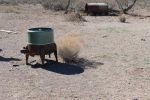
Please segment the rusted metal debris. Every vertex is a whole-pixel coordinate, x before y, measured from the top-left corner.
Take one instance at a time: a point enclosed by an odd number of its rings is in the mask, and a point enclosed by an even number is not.
[[[101,15],[108,15],[108,9],[109,11],[108,6],[108,4],[106,3],[87,3],[85,7],[85,11],[89,16],[89,14],[94,15],[98,15],[96,14]]]

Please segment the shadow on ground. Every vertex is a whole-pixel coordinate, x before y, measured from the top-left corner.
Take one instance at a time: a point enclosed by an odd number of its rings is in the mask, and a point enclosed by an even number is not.
[[[84,72],[84,69],[79,66],[72,65],[64,63],[62,63],[50,60],[47,60],[47,63],[43,65],[38,63],[30,66],[33,68],[40,68],[53,72],[66,75],[72,75],[79,74]]]
[[[66,75],[73,75],[83,73],[85,69],[90,68],[95,68],[99,65],[104,65],[103,63],[91,61],[87,60],[83,58],[81,58],[76,61],[68,63],[62,63],[50,60],[45,60],[48,62],[43,65],[38,63],[37,63],[33,65],[30,66],[33,68],[40,68],[53,72]]]
[[[6,62],[13,61],[20,61],[22,60],[17,58],[13,58],[11,57],[12,58],[7,58],[0,56],[0,61]]]
[[[98,68],[96,67],[100,66],[105,64],[101,62],[97,62],[93,60],[89,60],[84,58],[77,58],[77,59],[70,62],[66,62],[70,64],[79,66],[84,69],[94,68]]]

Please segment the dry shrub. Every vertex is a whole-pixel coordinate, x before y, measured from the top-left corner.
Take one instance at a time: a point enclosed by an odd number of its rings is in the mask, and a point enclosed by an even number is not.
[[[45,9],[49,9],[57,11],[61,10],[65,10],[67,5],[67,1],[69,0],[45,0],[41,2],[41,4]]]
[[[87,20],[79,13],[72,13],[68,15],[67,19],[68,21],[77,22],[87,22]]]
[[[1,11],[0,12],[7,13],[20,13],[20,12],[22,9],[22,7],[18,5],[1,5],[0,7]]]
[[[0,0],[0,4],[11,5],[17,5],[18,4],[16,0]]]
[[[78,33],[70,33],[72,34],[68,34],[59,38],[57,42],[58,47],[58,51],[61,58],[66,62],[71,62],[77,59],[78,57],[78,55],[80,51],[81,47],[81,43],[80,38]]]
[[[14,1],[19,4],[31,4],[35,5],[36,4],[40,4],[46,0],[7,0],[10,1]]]
[[[125,15],[121,15],[119,18],[120,22],[124,22],[123,23],[127,20],[126,19]]]
[[[74,9],[75,9],[75,8],[79,10],[79,11],[82,10],[82,11],[86,9],[85,8],[86,3],[90,3],[91,1],[91,3],[96,2],[108,2],[111,7],[117,6],[115,2],[114,4],[115,0],[71,0],[71,2],[68,9],[71,9],[69,10]],[[68,4],[68,0],[40,0],[42,1],[38,3],[41,3],[44,8],[46,9],[57,10],[55,11],[62,10],[66,10],[67,4]]]

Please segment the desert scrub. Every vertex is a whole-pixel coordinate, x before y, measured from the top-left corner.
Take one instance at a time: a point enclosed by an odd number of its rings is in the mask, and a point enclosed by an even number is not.
[[[17,5],[18,4],[16,0],[0,0],[0,4],[7,5]]]
[[[116,27],[106,27],[102,29],[98,29],[104,32],[105,33],[113,33],[111,32],[117,33],[130,32],[130,30],[126,28],[122,27],[124,28],[120,27],[118,28]]]
[[[124,14],[119,17],[120,22],[125,23],[126,19],[126,18]]]
[[[71,33],[69,34],[68,34],[59,38],[58,37],[57,43],[58,49],[58,53],[63,60],[68,63],[71,62],[75,61],[78,57],[79,53],[81,49],[82,43],[82,41],[78,33]]]
[[[0,6],[1,11],[0,12],[7,13],[20,13],[20,12],[22,9],[23,8],[19,5],[3,5],[5,4],[1,5]]]
[[[69,6],[67,5],[69,1],[69,0],[43,0],[40,2],[44,8],[54,10],[63,10],[70,9],[68,10],[77,9],[80,11],[81,9],[82,11],[86,9],[85,8],[86,3],[90,3],[91,1],[91,3],[96,2],[107,2],[112,6],[117,6],[115,5],[114,4],[115,0],[70,0],[70,3]]]
[[[67,1],[69,0],[45,0],[41,2],[41,4],[45,9],[49,9],[57,11],[61,10],[65,10],[67,5]]]
[[[80,23],[81,22],[87,22],[87,20],[79,13],[71,13],[67,15],[66,18],[67,21],[76,22]]]

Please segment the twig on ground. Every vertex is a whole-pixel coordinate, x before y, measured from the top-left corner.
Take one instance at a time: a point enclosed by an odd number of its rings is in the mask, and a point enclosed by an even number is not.
[[[14,33],[14,34],[18,33],[13,31],[7,30],[5,30],[1,29],[0,32],[5,32],[9,34],[10,33]]]

